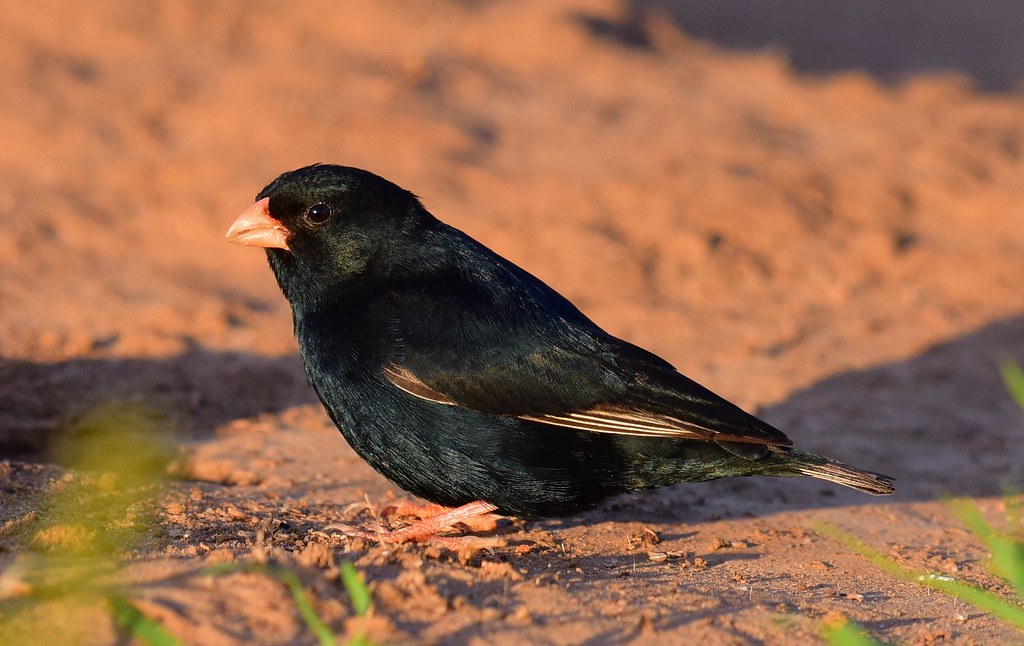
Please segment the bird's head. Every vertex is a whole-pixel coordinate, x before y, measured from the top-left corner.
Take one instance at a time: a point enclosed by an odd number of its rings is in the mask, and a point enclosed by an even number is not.
[[[382,249],[410,236],[432,219],[413,194],[370,172],[351,167],[317,164],[282,174],[260,192],[255,202],[236,219],[226,234],[227,242],[265,248],[272,268],[285,295],[295,304],[296,300],[316,300],[324,294],[342,290],[357,277],[372,278],[372,274],[389,270],[386,265],[394,260],[395,253],[381,253]]]

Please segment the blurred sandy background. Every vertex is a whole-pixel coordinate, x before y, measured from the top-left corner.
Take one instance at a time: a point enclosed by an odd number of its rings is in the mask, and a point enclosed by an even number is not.
[[[1015,635],[985,616],[959,622],[945,599],[893,581],[826,540],[815,538],[795,552],[790,537],[824,512],[915,566],[943,567],[985,582],[976,548],[935,501],[943,491],[993,497],[1024,480],[1024,416],[999,383],[998,361],[1024,357],[1024,53],[1018,38],[1024,10],[1018,2],[696,2],[678,1],[206,2],[73,3],[54,1],[0,7],[0,409],[0,476],[10,483],[0,497],[0,520],[18,519],[61,474],[47,448],[74,417],[108,400],[140,401],[170,417],[180,443],[194,453],[192,478],[175,485],[183,511],[165,514],[166,531],[139,555],[153,568],[189,567],[219,549],[243,560],[261,523],[298,508],[280,558],[322,543],[315,532],[365,495],[384,496],[390,485],[355,459],[313,401],[295,353],[288,310],[260,253],[223,244],[227,224],[280,172],[318,161],[365,167],[419,194],[432,212],[544,279],[606,328],[664,356],[684,372],[785,429],[798,445],[896,476],[900,494],[881,503],[814,483],[741,481],[666,489],[593,512],[576,524],[529,526],[524,541],[564,540],[582,574],[542,548],[525,557],[506,550],[485,558],[513,567],[495,603],[479,564],[364,549],[353,553],[380,597],[383,642],[640,643],[652,637],[732,643],[816,638],[815,620],[836,611],[860,618],[882,639],[995,641]],[[268,597],[273,582],[222,585],[148,608],[190,643],[311,643],[293,609]],[[700,555],[723,532],[746,545],[743,559],[723,559],[694,575],[651,563],[631,580],[617,574],[627,535],[643,524],[675,538],[666,547]],[[344,595],[309,563],[304,575],[321,600]],[[27,549],[25,535],[1,536],[0,567]],[[574,584],[533,585],[534,576],[564,566]],[[322,606],[332,628],[343,633],[346,607],[335,600]],[[778,604],[803,622],[785,629],[771,618]],[[736,592],[736,577],[761,583]],[[327,543],[338,559],[352,546]],[[869,591],[853,602],[843,586]],[[216,513],[230,503],[242,516]]]

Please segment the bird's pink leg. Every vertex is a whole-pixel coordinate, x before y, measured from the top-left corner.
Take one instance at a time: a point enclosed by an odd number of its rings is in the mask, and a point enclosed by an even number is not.
[[[394,530],[380,531],[355,530],[350,527],[342,525],[330,525],[325,529],[338,529],[349,535],[356,535],[383,543],[392,543],[419,542],[433,538],[438,533],[449,529],[459,523],[464,523],[475,529],[493,529],[497,518],[493,513],[496,509],[495,505],[482,501],[475,501],[456,508],[448,508],[437,505],[418,505],[410,503],[401,503],[385,510],[383,515],[416,515],[422,519],[408,526]],[[424,512],[429,515],[421,517]]]
[[[377,536],[383,542],[403,543],[408,541],[417,542],[429,538],[442,531],[449,529],[456,524],[463,523],[473,528],[481,526],[480,521],[486,521],[485,528],[493,528],[496,520],[492,513],[496,509],[495,505],[482,501],[475,501],[456,508],[447,508],[432,504],[429,509],[442,512],[424,518],[406,527],[381,533]]]

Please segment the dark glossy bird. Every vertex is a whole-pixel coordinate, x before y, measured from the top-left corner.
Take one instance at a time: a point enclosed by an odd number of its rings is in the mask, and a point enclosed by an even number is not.
[[[292,309],[295,333],[310,384],[344,437],[364,460],[407,492],[446,507],[531,517],[557,516],[577,513],[612,495],[681,483],[740,476],[810,476],[878,495],[893,493],[891,479],[793,448],[786,435],[679,373],[664,359],[604,331],[548,285],[465,234],[435,219],[413,194],[368,171],[336,165],[313,165],[281,175],[259,193],[255,202],[232,225],[226,237],[233,243],[266,248],[270,266]]]

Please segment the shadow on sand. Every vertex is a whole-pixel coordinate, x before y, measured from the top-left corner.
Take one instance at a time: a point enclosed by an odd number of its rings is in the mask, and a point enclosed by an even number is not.
[[[895,81],[916,74],[950,70],[967,75],[980,90],[1010,92],[1024,80],[1024,49],[1019,46],[1019,25],[1024,24],[1024,4],[1011,0],[991,0],[980,4],[951,0],[864,0],[856,2],[821,2],[813,0],[783,0],[776,2],[673,0],[627,0],[622,19],[614,21],[588,16],[577,16],[591,32],[636,48],[653,48],[647,25],[651,17],[667,17],[689,35],[729,48],[744,49],[772,48],[783,52],[799,72],[826,73],[861,69],[885,81]]]
[[[759,413],[786,432],[799,447],[895,477],[898,493],[891,498],[874,498],[810,479],[751,478],[682,485],[613,500],[568,522],[620,519],[668,522],[764,514],[782,510],[893,501],[932,500],[946,492],[976,496],[1000,495],[1009,484],[1024,485],[1024,416],[1001,382],[997,365],[1008,356],[1024,362],[1024,316],[991,324],[905,360],[832,376]],[[43,460],[49,439],[76,416],[110,400],[138,401],[172,417],[183,440],[203,439],[231,420],[278,412],[297,405],[316,404],[297,356],[275,357],[212,352],[198,347],[170,359],[76,360],[49,365],[0,359],[0,457]]]
[[[997,496],[1024,487],[1024,412],[1016,405],[1001,380],[998,364],[1009,357],[1024,365],[1024,317],[1017,317],[991,324],[905,360],[838,374],[794,393],[785,400],[757,413],[790,435],[796,446],[896,478],[896,495],[877,498],[811,479],[743,478],[682,485],[615,500],[578,518],[583,523],[614,519],[653,522],[688,522],[761,515],[786,510],[876,503],[930,501],[946,495]]]
[[[318,402],[309,388],[298,356],[272,357],[233,353],[217,353],[195,346],[185,353],[165,359],[79,359],[54,363],[37,363],[0,358],[0,458],[31,460],[46,456],[52,439],[81,415],[110,402],[139,403],[157,414],[167,416],[184,440],[207,438],[219,427],[233,420],[282,411],[293,406]]]

